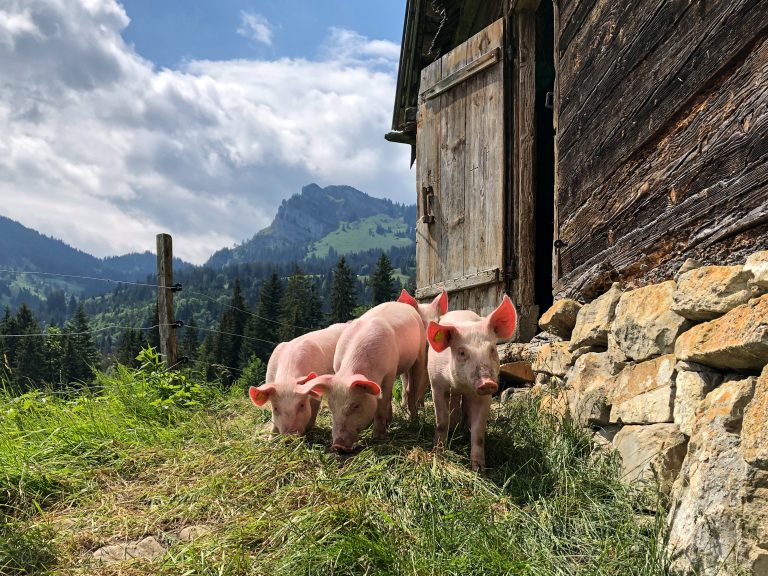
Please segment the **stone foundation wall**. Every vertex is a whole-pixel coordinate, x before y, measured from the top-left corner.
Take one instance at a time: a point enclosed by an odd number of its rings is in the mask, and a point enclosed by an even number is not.
[[[540,327],[547,332],[528,345],[507,345],[506,356],[531,361],[536,383],[533,389],[546,408],[573,417],[609,441],[621,455],[625,479],[630,482],[657,482],[671,503],[668,517],[669,547],[675,569],[703,574],[739,574],[768,575],[768,250],[750,255],[742,266],[704,266],[688,260],[673,280],[624,291],[618,284],[587,305],[561,299],[541,318]]]

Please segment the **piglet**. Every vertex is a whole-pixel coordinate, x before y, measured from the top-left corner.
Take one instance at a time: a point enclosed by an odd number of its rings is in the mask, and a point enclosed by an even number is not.
[[[517,321],[516,311],[509,297],[505,295],[502,302],[491,314],[484,318],[471,311],[465,310],[449,312],[442,317],[440,323],[432,322],[428,325],[427,336],[430,347],[428,355],[428,373],[432,389],[436,420],[435,447],[445,446],[449,425],[457,424],[463,410],[466,414],[471,433],[471,465],[473,470],[483,470],[485,466],[485,452],[484,448],[486,424],[492,396],[498,389],[499,359],[496,347],[497,340],[509,338],[514,334]]]
[[[319,395],[310,395],[297,393],[297,386],[315,378],[318,372],[322,374],[332,371],[334,354],[338,340],[345,328],[346,324],[334,324],[327,328],[309,333],[277,345],[268,362],[265,385],[249,388],[249,395],[254,404],[260,407],[270,401],[272,413],[272,433],[303,435],[307,429],[313,427],[321,401]]]
[[[419,315],[413,307],[399,302],[386,302],[378,305],[347,325],[338,342],[333,365],[336,374],[324,374],[297,387],[298,392],[309,395],[325,394],[332,416],[332,448],[339,452],[352,452],[362,430],[374,420],[374,439],[384,439],[391,416],[392,387],[396,376],[409,371],[411,380],[421,386],[421,379],[426,378],[424,356],[426,352],[425,328]]]
[[[431,321],[437,322],[448,310],[448,296],[445,289],[428,304],[419,304],[417,300],[409,294],[407,290],[403,289],[397,301],[410,305],[418,312],[426,329]],[[429,378],[422,378],[418,387],[411,383],[409,374],[407,373],[402,376],[403,388],[402,404],[407,407],[412,421],[417,419],[419,408],[424,406],[424,398]],[[426,372],[426,354],[424,360],[424,369]]]

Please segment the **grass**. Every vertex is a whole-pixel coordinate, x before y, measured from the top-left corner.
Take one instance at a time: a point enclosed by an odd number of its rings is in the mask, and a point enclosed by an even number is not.
[[[538,411],[537,403],[526,400],[498,407],[488,429],[487,452],[489,471],[481,476],[468,470],[468,441],[464,434],[454,435],[447,450],[435,454],[431,449],[434,420],[425,414],[419,424],[410,424],[398,408],[387,443],[374,443],[364,436],[364,448],[350,458],[329,453],[330,421],[326,410],[307,439],[268,437],[263,431],[267,413],[251,406],[239,390],[225,392],[207,387],[199,404],[177,405],[158,395],[151,380],[125,370],[100,377],[98,392],[71,397],[49,394],[0,399],[0,574],[253,575],[418,575],[585,574],[646,575],[667,573],[659,536],[664,517],[646,512],[657,507],[653,494],[637,492],[619,483],[617,463],[612,455],[594,447],[588,434]],[[104,545],[139,539],[151,534],[169,550],[157,561],[133,560],[111,565],[96,565],[91,552]],[[198,523],[210,527],[211,533],[191,543],[178,540],[180,528]]]
[[[334,248],[339,255],[366,251],[372,249],[379,249],[386,250],[393,247],[402,247],[412,245],[413,239],[405,235],[407,231],[407,226],[402,218],[393,218],[382,214],[351,222],[341,222],[338,228],[313,244],[309,249],[307,257],[315,256],[319,258],[327,257],[330,247]],[[378,226],[392,231],[383,233],[377,233]],[[397,236],[398,232],[402,236]]]

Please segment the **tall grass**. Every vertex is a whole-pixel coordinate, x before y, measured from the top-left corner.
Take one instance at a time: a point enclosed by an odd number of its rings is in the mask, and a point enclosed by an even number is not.
[[[416,575],[583,574],[667,574],[659,537],[662,519],[652,494],[637,492],[619,483],[615,457],[594,447],[588,433],[539,412],[536,403],[525,400],[499,407],[489,425],[487,445],[488,473],[482,476],[468,470],[468,438],[457,432],[444,452],[432,452],[433,419],[414,425],[397,416],[388,443],[369,442],[354,456],[340,457],[328,452],[330,422],[324,411],[317,427],[306,439],[268,437],[263,431],[264,413],[249,405],[239,390],[228,394],[207,389],[206,403],[184,407],[162,405],[148,380],[122,369],[110,376],[101,375],[99,392],[71,398],[43,394],[0,399],[0,507],[5,528],[0,533],[0,574],[242,574],[307,575],[412,574]],[[91,552],[103,544],[139,539],[153,534],[169,551],[155,562],[136,560],[111,566],[95,565]],[[191,543],[178,541],[178,530],[190,524],[206,524],[213,532]]]

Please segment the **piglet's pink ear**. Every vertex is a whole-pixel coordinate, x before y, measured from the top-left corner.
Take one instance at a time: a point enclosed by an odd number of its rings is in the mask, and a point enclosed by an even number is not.
[[[273,384],[265,384],[258,387],[251,386],[249,389],[249,397],[255,405],[260,407],[270,400],[271,395],[275,392],[276,388]]]
[[[431,320],[427,330],[427,338],[431,347],[437,352],[441,352],[448,348],[454,331],[454,327],[446,324],[442,325]]]
[[[508,296],[504,295],[502,302],[488,317],[487,319],[491,328],[499,339],[505,339],[510,338],[514,335],[517,323],[517,314],[514,305]]]
[[[378,384],[368,379],[363,375],[355,374],[350,384],[350,388],[357,389],[377,397],[381,395],[381,389]]]
[[[317,376],[316,377],[296,386],[294,390],[297,394],[304,395],[308,395],[319,399],[329,388],[332,377],[332,375],[328,374],[327,375]]]
[[[397,301],[403,303],[407,304],[417,309],[418,309],[418,302],[410,295],[406,289],[402,289],[401,293]]]
[[[298,378],[295,382],[295,385],[299,385],[304,384],[309,381],[318,377],[318,375],[314,372],[310,372],[309,374],[303,377]]]
[[[442,290],[440,294],[433,300],[432,304],[438,311],[440,316],[446,314],[448,310],[448,295],[446,291]]]

